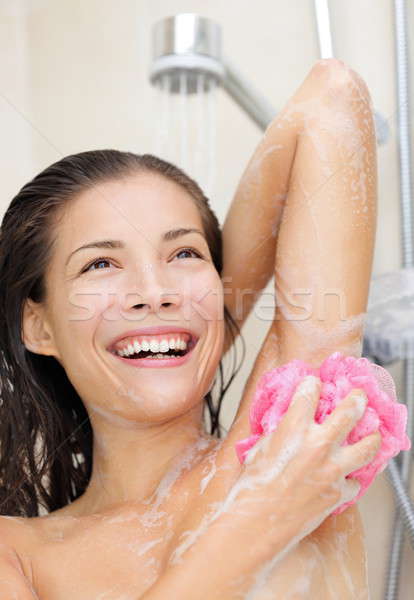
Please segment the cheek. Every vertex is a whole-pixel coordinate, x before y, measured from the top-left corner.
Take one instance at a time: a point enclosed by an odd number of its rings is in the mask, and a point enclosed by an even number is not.
[[[96,320],[103,313],[115,303],[119,292],[110,281],[106,281],[102,278],[99,282],[98,277],[96,281],[82,285],[74,286],[66,291],[65,304],[64,309],[72,323],[85,323]]]
[[[191,283],[191,304],[196,307],[200,317],[209,322],[214,326],[223,321],[224,313],[224,298],[222,285],[219,276],[215,273],[204,273],[192,278]]]
[[[53,317],[56,340],[61,352],[65,356],[73,354],[78,359],[82,360],[84,355],[87,356],[93,343],[94,334],[103,315],[113,301],[112,297],[104,290],[100,290],[85,286],[85,287],[62,288],[62,291],[55,295],[53,302]]]

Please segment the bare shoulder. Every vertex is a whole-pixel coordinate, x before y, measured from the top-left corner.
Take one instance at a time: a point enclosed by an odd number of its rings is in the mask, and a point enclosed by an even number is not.
[[[0,515],[0,570],[3,572],[10,569],[10,576],[13,574],[22,585],[26,584],[30,587],[32,580],[31,566],[29,557],[35,541],[35,532],[28,518]],[[22,598],[27,598],[23,595]],[[31,596],[26,597],[31,599]]]
[[[22,517],[6,516],[2,515],[0,518],[0,554],[7,554],[16,553],[19,557],[28,554],[35,541],[35,532],[30,519]]]
[[[29,528],[29,519],[22,517],[0,515],[0,542],[1,546],[6,546],[14,548],[19,545],[21,541],[23,541],[28,534],[31,528]]]
[[[25,558],[25,554],[24,549],[28,540],[27,534],[29,529],[26,525],[26,519],[17,517],[0,516],[0,598],[19,598],[19,600],[37,600],[38,597],[34,588],[31,569],[30,560]]]

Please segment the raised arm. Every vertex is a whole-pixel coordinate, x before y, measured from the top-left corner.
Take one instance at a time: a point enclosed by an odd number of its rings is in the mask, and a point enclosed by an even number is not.
[[[223,226],[223,279],[226,305],[241,328],[258,297],[274,273],[277,303],[287,304],[286,309],[296,319],[284,318],[280,305],[275,316],[275,326],[279,335],[278,345],[284,356],[298,357],[298,347],[302,348],[304,358],[315,357],[318,331],[332,332],[332,325],[343,323],[343,334],[357,339],[361,334],[362,314],[365,310],[372,264],[376,224],[376,151],[374,127],[369,93],[363,80],[343,63],[335,59],[317,61],[301,85],[267,129],[242,175]],[[349,315],[355,316],[355,329],[351,333]],[[306,305],[307,309],[295,308],[294,304]],[[329,350],[335,348],[336,343],[332,338]],[[227,338],[225,351],[231,346]]]

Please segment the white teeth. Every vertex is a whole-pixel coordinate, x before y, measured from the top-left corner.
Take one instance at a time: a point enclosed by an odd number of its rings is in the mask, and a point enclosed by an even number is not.
[[[151,352],[155,353],[159,351],[159,342],[156,340],[151,340],[150,343],[150,348],[149,348]]]
[[[169,349],[169,344],[168,340],[164,339],[159,343],[159,348],[160,352],[167,352]]]
[[[139,353],[141,351],[141,347],[140,343],[136,340],[135,340],[133,345],[134,347],[134,349],[135,353]]]
[[[141,352],[141,345],[136,339],[134,342],[134,350],[136,353]]]
[[[186,350],[187,344],[184,340],[171,338],[170,340],[165,339],[159,340],[152,339],[151,341],[144,340],[140,343],[136,340],[133,342],[129,343],[127,347],[123,349],[114,351],[121,356],[127,356],[144,351],[146,352],[151,351],[156,356],[162,357],[162,353],[166,353],[169,349]],[[172,357],[177,355],[168,355]]]

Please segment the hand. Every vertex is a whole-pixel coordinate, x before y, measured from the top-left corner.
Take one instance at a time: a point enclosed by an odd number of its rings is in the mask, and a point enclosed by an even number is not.
[[[294,394],[291,404],[275,431],[261,438],[248,452],[240,474],[225,500],[223,508],[231,513],[232,527],[249,540],[249,546],[254,548],[257,559],[262,562],[274,556],[280,545],[282,531],[286,545],[297,542],[319,526],[322,521],[338,506],[354,498],[360,489],[359,483],[346,475],[371,461],[380,448],[381,437],[378,431],[351,445],[340,446],[363,414],[367,401],[363,390],[353,389],[321,425],[314,422],[314,418],[320,395],[320,380],[312,375],[304,378]]]

